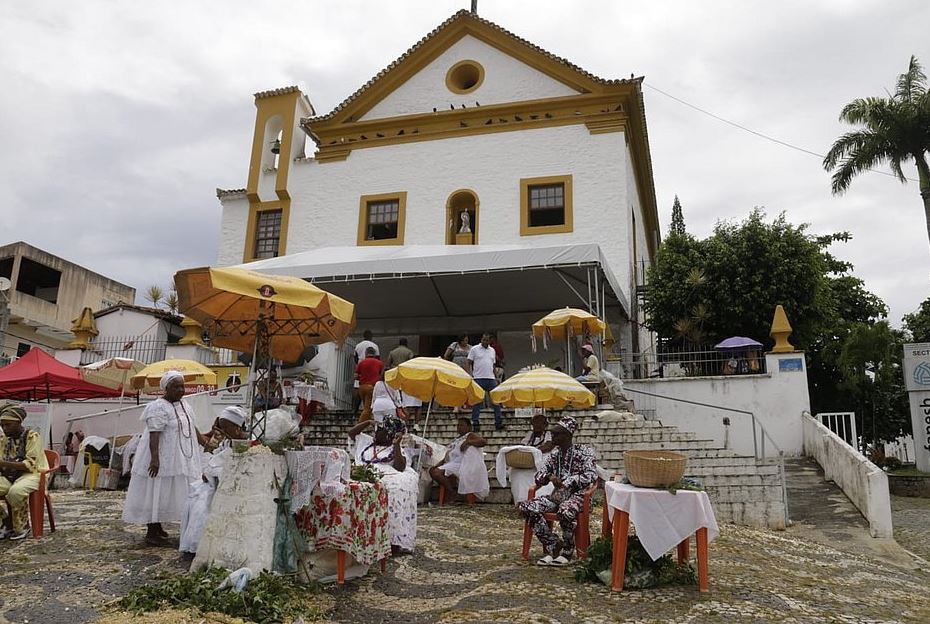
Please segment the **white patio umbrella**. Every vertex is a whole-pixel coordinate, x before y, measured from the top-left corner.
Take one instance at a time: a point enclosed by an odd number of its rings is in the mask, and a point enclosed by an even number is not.
[[[122,407],[127,387],[129,387],[131,378],[145,368],[145,363],[131,358],[114,357],[80,367],[81,374],[85,381],[109,388],[121,390],[114,426],[113,438],[111,444],[110,465],[115,453],[117,428],[121,415]]]

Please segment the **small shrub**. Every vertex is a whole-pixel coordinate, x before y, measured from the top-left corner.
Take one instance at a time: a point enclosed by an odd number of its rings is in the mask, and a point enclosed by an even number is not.
[[[886,456],[884,460],[884,468],[889,471],[895,471],[901,469],[902,465],[902,461],[896,457],[890,456],[891,457]]]

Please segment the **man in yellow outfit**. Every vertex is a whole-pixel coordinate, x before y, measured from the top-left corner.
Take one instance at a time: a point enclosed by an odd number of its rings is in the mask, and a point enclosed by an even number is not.
[[[29,494],[39,488],[40,470],[47,470],[48,466],[40,434],[36,431],[26,429],[22,426],[27,414],[19,405],[11,403],[0,405],[0,425],[4,434],[0,441],[0,499],[6,499],[12,511],[9,526],[6,521],[6,505],[0,502],[0,518],[3,522],[0,532],[0,539],[20,540],[27,536],[28,502]]]

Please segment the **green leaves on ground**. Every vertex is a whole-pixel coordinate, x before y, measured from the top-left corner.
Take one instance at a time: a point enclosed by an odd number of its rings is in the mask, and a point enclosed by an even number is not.
[[[297,584],[292,577],[275,575],[264,571],[250,582],[242,593],[235,593],[227,589],[216,590],[229,573],[223,569],[211,568],[200,572],[172,577],[134,589],[118,603],[119,608],[129,611],[136,615],[165,608],[194,608],[204,613],[217,612],[261,624],[268,624],[289,621],[301,616],[306,621],[319,620],[325,616],[324,610],[315,599],[314,588]]]
[[[678,565],[668,553],[653,562],[636,535],[630,535],[628,539],[624,589],[642,589],[665,585],[697,585],[696,571],[690,564]],[[611,569],[612,559],[612,536],[597,538],[589,546],[586,558],[581,561],[575,572],[575,579],[580,582],[602,582],[598,574]]]

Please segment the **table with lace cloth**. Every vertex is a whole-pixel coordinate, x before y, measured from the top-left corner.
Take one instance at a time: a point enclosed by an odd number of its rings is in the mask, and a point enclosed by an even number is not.
[[[309,550],[333,549],[350,554],[357,562],[366,565],[388,558],[391,554],[390,535],[388,524],[388,493],[380,484],[351,481],[339,496],[327,497],[315,492],[309,502],[297,511],[295,518],[296,524]]]

